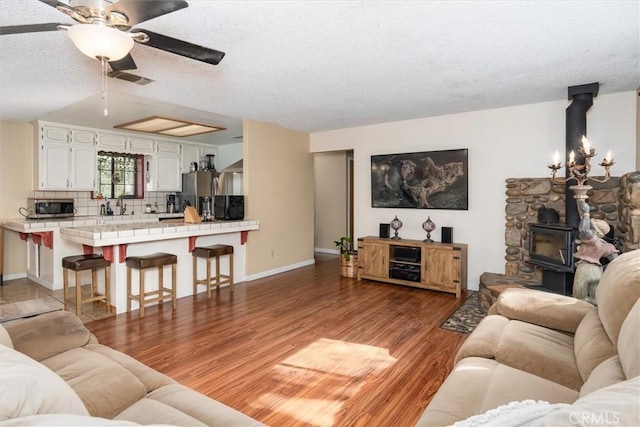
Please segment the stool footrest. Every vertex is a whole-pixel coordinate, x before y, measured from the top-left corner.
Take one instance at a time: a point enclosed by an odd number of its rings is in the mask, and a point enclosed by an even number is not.
[[[81,301],[82,304],[96,301],[105,301],[106,303],[106,296],[104,295],[96,295],[96,296],[88,298],[83,298]]]

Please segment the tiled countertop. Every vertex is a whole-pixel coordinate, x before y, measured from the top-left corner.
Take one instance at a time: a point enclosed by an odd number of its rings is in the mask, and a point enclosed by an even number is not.
[[[2,221],[2,226],[7,229],[18,232],[27,233],[33,233],[59,230],[63,239],[95,247],[102,246],[183,238],[188,237],[220,234],[254,230],[259,229],[259,221],[253,220],[204,222],[199,224],[191,224],[159,221],[159,218],[181,218],[182,214],[168,214],[161,213],[137,215],[76,217],[69,218],[44,220],[10,219]]]
[[[72,227],[89,225],[110,224],[126,224],[150,222],[158,221],[161,218],[179,218],[184,217],[182,213],[157,213],[153,214],[128,215],[94,216],[76,216],[68,218],[62,218],[40,219],[36,220],[23,218],[7,219],[2,221],[2,226],[10,230],[21,232],[51,231],[60,227]]]
[[[255,230],[259,229],[259,221],[251,220],[244,220],[240,221],[218,221],[195,224],[181,224],[161,222],[119,223],[63,227],[59,228],[63,239],[95,247],[112,245],[154,241],[209,235]]]

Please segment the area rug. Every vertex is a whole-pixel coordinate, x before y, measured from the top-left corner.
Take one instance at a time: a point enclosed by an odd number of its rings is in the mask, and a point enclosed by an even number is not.
[[[13,320],[37,315],[49,312],[61,310],[64,308],[63,303],[52,297],[46,296],[40,298],[4,304],[0,305],[0,322],[5,322]]]
[[[460,306],[440,327],[440,328],[454,331],[469,334],[473,331],[480,321],[480,320],[486,316],[486,313],[480,305],[477,291],[468,291],[468,297]]]

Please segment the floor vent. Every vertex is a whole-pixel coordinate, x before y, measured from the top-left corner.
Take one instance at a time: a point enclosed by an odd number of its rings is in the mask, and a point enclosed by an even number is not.
[[[154,81],[154,80],[144,77],[139,76],[129,73],[121,71],[112,71],[108,73],[109,78],[110,77],[123,80],[140,85],[146,85]]]

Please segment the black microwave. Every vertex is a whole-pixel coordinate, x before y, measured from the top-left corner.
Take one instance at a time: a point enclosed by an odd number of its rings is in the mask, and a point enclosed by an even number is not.
[[[35,198],[28,198],[27,215],[28,219],[55,218],[72,217],[75,213],[74,199]]]
[[[232,195],[216,195],[214,198],[214,218],[217,220],[240,220],[244,219],[244,196]]]

